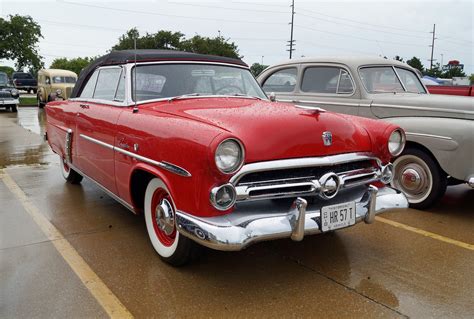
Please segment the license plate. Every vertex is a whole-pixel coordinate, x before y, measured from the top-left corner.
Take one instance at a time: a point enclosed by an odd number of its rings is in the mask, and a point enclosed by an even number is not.
[[[355,216],[356,218],[355,209],[355,202],[349,202],[328,206],[323,207],[321,211],[321,230],[324,232],[342,228],[350,226],[355,224]]]

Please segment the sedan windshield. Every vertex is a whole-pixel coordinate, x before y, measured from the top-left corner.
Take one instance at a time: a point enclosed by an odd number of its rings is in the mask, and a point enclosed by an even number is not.
[[[72,84],[76,83],[76,79],[75,77],[63,76],[53,76],[52,79],[53,79],[53,83],[68,83]]]
[[[366,89],[370,93],[384,93],[388,92],[399,93],[405,92],[416,93],[427,93],[416,74],[410,70],[402,68],[389,66],[383,66],[381,67],[365,67],[360,69],[360,77]]]
[[[0,85],[3,85],[4,86],[8,84],[8,78],[6,74],[0,74]]]
[[[132,97],[138,101],[166,98],[177,97],[185,95],[203,96],[249,96],[263,99],[267,99],[259,85],[251,74],[249,70],[237,67],[207,64],[159,64],[139,65],[133,69],[132,76]],[[137,89],[135,93],[135,69],[137,69],[136,85]]]

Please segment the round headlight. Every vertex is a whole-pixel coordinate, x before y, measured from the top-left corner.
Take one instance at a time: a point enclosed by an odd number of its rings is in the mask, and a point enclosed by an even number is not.
[[[389,138],[388,145],[388,149],[391,155],[393,156],[397,156],[401,154],[404,148],[405,144],[405,135],[402,130],[398,129],[395,129],[391,134]]]
[[[62,94],[62,90],[60,89],[58,89],[55,91],[56,95],[60,96]]]
[[[13,98],[14,97],[18,97],[19,95],[19,91],[16,89],[12,89],[10,92]]]
[[[216,165],[221,172],[228,174],[236,172],[242,166],[244,158],[244,153],[243,148],[240,142],[235,139],[227,139],[220,143],[215,153],[215,161]]]
[[[230,208],[235,204],[236,198],[236,190],[232,184],[226,184],[221,186],[213,188],[211,191],[210,198],[212,204],[216,209],[221,210],[226,210]]]

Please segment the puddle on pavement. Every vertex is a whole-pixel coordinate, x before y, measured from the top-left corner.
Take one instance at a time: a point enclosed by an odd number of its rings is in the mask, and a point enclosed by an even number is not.
[[[48,164],[53,160],[54,156],[48,145],[43,139],[43,135],[45,131],[46,119],[45,112],[35,107],[22,107],[18,109],[18,113],[13,113],[0,111],[0,168],[16,165]]]

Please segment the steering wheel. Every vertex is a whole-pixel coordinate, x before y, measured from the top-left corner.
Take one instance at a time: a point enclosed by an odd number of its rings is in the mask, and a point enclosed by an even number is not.
[[[224,86],[218,89],[217,89],[215,93],[217,94],[225,89],[235,89],[239,91],[239,93],[244,94],[244,93],[240,87],[233,85],[227,85],[229,86]]]

